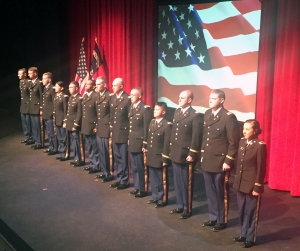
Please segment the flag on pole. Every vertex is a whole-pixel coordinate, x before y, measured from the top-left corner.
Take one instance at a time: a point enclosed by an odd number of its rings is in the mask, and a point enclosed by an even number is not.
[[[85,90],[85,88],[84,87],[89,78],[89,74],[87,69],[85,52],[84,47],[84,38],[82,38],[82,40],[80,48],[80,53],[78,65],[77,70],[75,77],[75,82],[76,80],[79,84],[80,90],[80,94],[83,95]]]
[[[92,55],[91,64],[90,77],[95,80],[98,76],[105,76],[104,70],[103,67],[103,61],[102,61],[98,45],[97,37],[95,37],[95,43]]]

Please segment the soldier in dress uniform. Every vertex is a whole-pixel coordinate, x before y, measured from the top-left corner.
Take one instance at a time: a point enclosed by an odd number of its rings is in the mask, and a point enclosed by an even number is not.
[[[38,69],[35,67],[30,67],[28,70],[28,75],[30,79],[29,84],[29,110],[31,127],[32,131],[32,135],[35,142],[31,147],[33,150],[40,149],[42,148],[41,143],[41,139],[40,118],[40,106],[42,103],[42,93],[43,87],[41,82],[38,78]],[[31,143],[32,142],[26,142],[27,145]]]
[[[100,166],[102,171],[102,175],[97,175],[96,178],[101,178],[103,183],[113,180],[113,177],[111,176],[110,169],[109,147],[110,129],[110,93],[107,89],[107,80],[104,76],[99,76],[96,80],[96,91],[98,96],[96,101],[97,107],[97,127],[95,131],[97,134],[97,141],[100,158]]]
[[[20,143],[27,143],[31,144],[33,143],[31,127],[30,121],[29,108],[29,81],[27,78],[26,70],[27,69],[23,68],[18,70],[18,76],[20,81],[19,84],[20,91],[21,97],[20,112],[21,116],[21,120],[23,131],[25,138],[25,139],[20,141]]]
[[[85,85],[85,93],[82,102],[82,126],[81,130],[82,134],[84,134],[88,149],[90,164],[88,167],[82,168],[90,174],[99,172],[98,168],[100,161],[98,148],[97,143],[96,134],[94,131],[97,125],[97,93],[94,91],[95,87],[95,80],[88,80]]]
[[[61,80],[55,84],[54,88],[56,93],[54,101],[54,112],[56,131],[57,138],[58,144],[58,151],[59,155],[56,159],[63,161],[67,160],[67,158],[65,158],[66,152],[66,130],[63,126],[63,122],[65,117],[66,117],[67,111],[68,99],[69,97],[63,93],[64,88],[64,84]]]
[[[167,190],[167,184],[163,185],[163,171],[166,179],[167,177],[167,169],[169,164],[171,163],[169,154],[170,152],[170,140],[172,125],[172,123],[167,121],[164,117],[166,113],[167,107],[166,103],[162,102],[158,102],[155,106],[154,111],[154,119],[152,119],[149,126],[149,130],[147,143],[144,147],[142,151],[146,153],[147,157],[146,163],[149,169],[150,180],[152,196],[152,200],[148,200],[148,204],[155,204],[156,208],[164,207],[167,203]]]
[[[68,103],[67,113],[64,120],[63,127],[67,130],[69,142],[67,147],[73,146],[72,147],[73,152],[74,156],[74,159],[70,164],[77,167],[78,166],[82,166],[86,163],[82,162],[80,147],[80,134],[82,115],[82,98],[79,93],[79,83],[75,81],[71,81],[69,85],[69,89],[70,97]],[[70,150],[71,149],[67,149],[69,154]]]
[[[225,217],[226,216],[224,194],[227,193],[224,188],[226,172],[229,172],[237,153],[239,140],[240,136],[238,123],[235,115],[223,108],[223,104],[225,100],[225,94],[221,89],[216,89],[211,92],[209,99],[209,109],[205,112],[204,119],[203,140],[201,150],[201,167],[203,170],[209,213],[209,221],[203,222],[202,227],[208,226],[213,228],[211,229],[216,232],[224,229],[227,227]]]
[[[244,137],[240,140],[237,159],[236,175],[233,186],[237,191],[237,199],[239,211],[239,216],[241,227],[240,237],[234,237],[233,240],[237,242],[243,242],[243,248],[249,248],[255,244],[256,236],[256,229],[258,222],[258,214],[259,212],[261,195],[264,191],[264,179],[266,171],[266,144],[257,137],[262,131],[259,122],[251,118],[244,123],[243,131]]]
[[[180,219],[186,219],[190,217],[192,212],[192,199],[193,169],[191,163],[195,162],[199,152],[201,144],[202,128],[203,123],[200,114],[194,110],[191,106],[194,96],[190,90],[185,90],[180,93],[179,98],[179,108],[175,111],[171,136],[171,147],[170,158],[172,162],[174,177],[174,183],[176,195],[177,208],[170,211],[171,214],[181,214]]]
[[[150,107],[141,101],[143,94],[143,90],[139,87],[132,89],[130,95],[131,101],[131,105],[129,113],[129,138],[128,149],[130,157],[130,161],[131,171],[133,177],[134,185],[134,190],[129,193],[136,198],[141,198],[146,196],[145,187],[144,167],[143,148],[147,143],[147,139],[149,124],[152,118],[152,111]]]
[[[123,91],[124,85],[124,81],[120,78],[116,78],[113,82],[112,86],[113,92],[110,102],[110,125],[112,140],[113,147],[114,165],[116,172],[117,181],[110,185],[111,188],[115,188],[120,191],[129,187],[128,180],[128,144],[129,126],[129,122],[128,115],[131,101],[127,93]]]
[[[42,118],[45,125],[46,129],[48,135],[49,145],[48,149],[44,150],[44,153],[46,153],[49,155],[53,155],[57,153],[55,148],[55,144],[53,119],[54,104],[55,92],[54,87],[52,83],[52,77],[53,79],[52,73],[48,72],[47,72],[43,74],[42,80],[44,88],[42,94],[42,101],[40,115],[42,115]]]

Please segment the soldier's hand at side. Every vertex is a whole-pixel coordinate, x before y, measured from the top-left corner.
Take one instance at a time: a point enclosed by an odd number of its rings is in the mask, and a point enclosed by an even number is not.
[[[94,132],[96,133],[97,132],[97,128],[94,128],[93,131]]]
[[[254,191],[252,191],[252,195],[255,196],[259,196],[259,193],[258,193]]]
[[[40,115],[44,114],[42,113],[44,112],[40,111]]]
[[[191,162],[193,162],[195,158],[189,155],[188,155],[186,159],[186,161]]]
[[[66,123],[63,123],[62,127],[65,128],[66,128]]]
[[[147,151],[148,150],[143,147],[142,150],[143,153],[146,153]]]
[[[76,131],[76,130],[73,126],[72,131]]]
[[[230,171],[230,166],[228,164],[224,163],[223,164],[223,171]]]
[[[168,165],[167,163],[163,162],[162,165],[164,167]]]

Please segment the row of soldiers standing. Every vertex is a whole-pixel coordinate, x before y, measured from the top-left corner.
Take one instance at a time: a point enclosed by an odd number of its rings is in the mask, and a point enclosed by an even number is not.
[[[227,190],[228,174],[237,155],[240,136],[240,129],[235,115],[223,108],[225,93],[218,89],[211,92],[209,99],[209,108],[205,114],[203,119],[199,113],[191,107],[194,96],[190,90],[182,91],[179,96],[179,107],[174,114],[173,123],[168,122],[165,118],[167,107],[164,102],[159,102],[154,106],[154,111],[142,101],[143,93],[142,89],[138,87],[131,90],[130,97],[124,90],[124,81],[120,78],[115,79],[112,84],[113,94],[107,90],[107,81],[105,77],[98,77],[96,81],[90,79],[85,85],[85,93],[82,98],[79,93],[79,84],[73,80],[69,85],[70,98],[64,94],[64,85],[61,81],[52,86],[52,76],[50,72],[44,73],[41,82],[37,77],[37,68],[32,67],[27,71],[30,79],[26,79],[26,69],[20,69],[18,75],[20,79],[21,99],[21,112],[22,124],[25,137],[21,142],[31,146],[34,150],[42,148],[40,125],[45,125],[49,140],[49,148],[43,151],[49,155],[59,154],[58,160],[63,161],[69,159],[70,151],[68,146],[71,142],[75,160],[69,163],[75,166],[85,166],[83,145],[81,135],[83,135],[88,149],[90,165],[82,168],[90,173],[99,173],[99,165],[103,174],[95,176],[105,182],[113,181],[113,170],[116,174],[116,181],[109,186],[118,190],[129,188],[128,155],[135,188],[129,193],[136,198],[146,197],[148,190],[148,169],[151,186],[152,198],[148,203],[154,204],[156,208],[164,207],[167,203],[168,192],[167,177],[168,166],[172,166],[173,169],[177,208],[170,211],[171,214],[180,214],[180,219],[186,219],[190,217],[192,212],[193,168],[199,156],[204,178],[209,210],[209,221],[203,222],[202,226],[211,226],[213,231],[220,231],[226,228],[228,207]],[[110,159],[110,147],[113,154],[113,169]],[[257,186],[261,186],[263,177],[258,177]],[[55,147],[55,131],[58,143]],[[109,139],[113,142],[109,148]],[[39,120],[41,114],[42,121]]]

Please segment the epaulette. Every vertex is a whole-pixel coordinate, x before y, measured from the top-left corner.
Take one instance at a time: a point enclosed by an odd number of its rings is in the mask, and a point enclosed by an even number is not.
[[[265,142],[261,141],[257,142],[260,144],[267,144]]]
[[[227,115],[232,115],[232,113],[231,112],[227,112]]]
[[[172,125],[174,123],[170,122],[167,122],[167,124]]]
[[[245,137],[240,138],[243,139],[245,139]]]
[[[155,118],[151,120],[151,121],[155,121]]]
[[[199,111],[195,111],[196,115],[197,114],[201,113]]]
[[[179,108],[176,108],[176,110],[181,109],[181,107],[177,107]]]
[[[82,95],[81,97],[80,95],[79,99],[83,99]]]
[[[144,108],[149,108],[147,107],[151,108],[150,107],[149,105],[145,105]]]
[[[68,95],[64,95],[64,97],[68,97]]]
[[[109,96],[113,96],[114,94],[115,93],[110,93]]]

